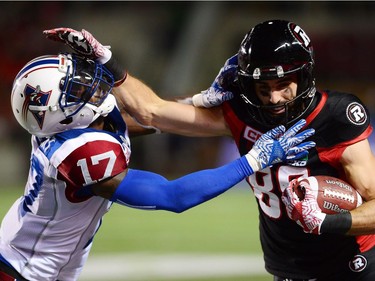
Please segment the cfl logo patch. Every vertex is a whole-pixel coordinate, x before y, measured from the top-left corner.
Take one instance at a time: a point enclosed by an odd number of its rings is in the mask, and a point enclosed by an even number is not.
[[[243,137],[248,140],[254,143],[261,137],[262,133],[248,126],[245,129]]]
[[[355,255],[351,261],[349,263],[349,267],[351,271],[356,272],[360,272],[364,270],[366,268],[367,264],[367,260],[364,256],[360,255]]]
[[[362,125],[366,122],[367,118],[367,115],[365,110],[363,106],[360,104],[356,102],[354,102],[349,104],[346,110],[346,114],[349,121],[354,124],[357,125]]]

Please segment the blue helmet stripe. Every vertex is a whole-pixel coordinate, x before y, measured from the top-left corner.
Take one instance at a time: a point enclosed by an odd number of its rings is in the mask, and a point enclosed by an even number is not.
[[[30,63],[30,64],[24,67],[18,74],[15,79],[17,79],[23,75],[26,72],[32,68],[43,65],[49,65],[53,64],[58,65],[59,63],[59,59],[57,58],[50,58],[48,59],[42,60],[38,60]]]

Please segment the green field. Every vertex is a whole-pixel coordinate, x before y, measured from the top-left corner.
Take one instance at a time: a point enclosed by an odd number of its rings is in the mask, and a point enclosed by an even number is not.
[[[146,211],[133,209],[118,205],[114,205],[111,210],[104,218],[102,226],[95,238],[91,257],[103,255],[124,253],[128,254],[145,253],[153,255],[180,254],[237,255],[248,255],[261,254],[258,227],[258,213],[253,195],[251,191],[241,186],[237,187],[210,201],[180,214],[176,214],[163,211]],[[13,200],[21,194],[22,190],[1,189],[1,199],[0,212],[1,218],[10,206]],[[260,281],[271,280],[271,276],[231,277],[225,276],[224,278],[188,279],[177,279],[181,281],[215,281],[236,281],[249,280]],[[125,278],[117,280],[129,280]]]

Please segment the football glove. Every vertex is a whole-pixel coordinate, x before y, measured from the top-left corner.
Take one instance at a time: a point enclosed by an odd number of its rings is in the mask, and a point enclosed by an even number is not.
[[[321,234],[321,227],[327,215],[323,213],[318,205],[317,200],[317,191],[312,190],[311,185],[304,185],[304,182],[298,183],[298,179],[295,179],[290,182],[288,186],[284,191],[282,195],[282,200],[286,208],[289,218],[297,222],[298,225],[300,225],[305,233]],[[297,184],[301,184],[304,191],[304,197],[301,201],[294,190]]]
[[[112,53],[109,46],[104,46],[89,32],[83,29],[80,32],[70,28],[66,28],[56,28],[48,30],[44,30],[43,33],[47,38],[58,42],[62,42],[67,45],[77,53],[82,55],[87,58],[95,60],[104,65],[111,71],[114,76],[115,81],[115,85],[121,84],[126,78],[126,70],[124,70],[112,56]]]
[[[229,100],[233,98],[233,94],[231,91],[227,91],[226,88],[236,79],[237,73],[237,64],[238,66],[237,54],[228,59],[220,70],[217,76],[214,81],[208,89],[197,94],[192,97],[192,102],[194,106],[199,107],[205,107],[207,108],[219,105],[225,101]]]
[[[306,139],[314,134],[315,130],[311,128],[303,131],[298,134],[296,133],[299,131],[305,126],[306,122],[303,118],[285,132],[285,127],[281,125],[269,131],[261,136],[256,142],[253,147],[246,156],[249,163],[254,172],[277,163],[291,161],[304,157],[308,154],[307,150],[315,146],[315,142],[312,141],[302,142]]]

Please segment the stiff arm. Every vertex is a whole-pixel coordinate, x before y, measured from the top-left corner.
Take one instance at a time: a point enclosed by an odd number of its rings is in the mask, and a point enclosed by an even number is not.
[[[231,135],[230,131],[226,124],[221,107],[205,108],[197,108],[192,105],[184,104],[173,101],[169,101],[162,99],[148,86],[140,80],[128,74],[127,79],[119,86],[114,89],[114,93],[118,101],[120,107],[127,112],[140,123],[145,126],[155,127],[161,131],[171,133],[195,137],[199,136],[202,137]]]

